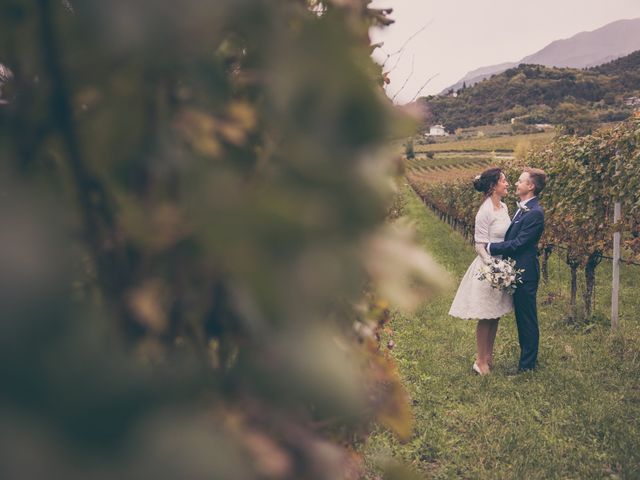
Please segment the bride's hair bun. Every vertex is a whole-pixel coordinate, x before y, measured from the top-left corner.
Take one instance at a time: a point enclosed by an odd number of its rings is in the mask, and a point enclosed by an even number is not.
[[[486,192],[486,185],[485,187],[486,182],[482,179],[481,175],[477,175],[474,179],[473,184],[474,188],[478,191],[484,193]]]
[[[473,185],[476,190],[482,193],[487,194],[496,186],[500,179],[502,172],[499,168],[491,168],[486,170],[479,175],[474,178]]]

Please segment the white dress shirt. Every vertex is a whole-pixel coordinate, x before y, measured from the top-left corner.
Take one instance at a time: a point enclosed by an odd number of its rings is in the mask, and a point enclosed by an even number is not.
[[[518,203],[519,206],[526,206],[527,203],[531,200],[537,197],[535,196],[532,197],[523,201],[519,202]],[[519,215],[522,211],[522,209],[518,208],[512,219],[512,222],[516,221],[515,220]],[[491,243],[487,243],[487,252],[491,255],[490,247]]]

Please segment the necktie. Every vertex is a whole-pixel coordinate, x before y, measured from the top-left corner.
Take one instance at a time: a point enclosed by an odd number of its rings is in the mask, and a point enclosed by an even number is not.
[[[512,222],[516,222],[515,221],[519,216],[522,211],[520,208],[519,208],[515,214],[512,219]]]

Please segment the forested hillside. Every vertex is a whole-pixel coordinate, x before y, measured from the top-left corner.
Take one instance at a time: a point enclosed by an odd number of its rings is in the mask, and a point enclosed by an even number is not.
[[[633,107],[626,104],[626,99],[640,92],[640,50],[632,54],[601,66],[590,69],[552,68],[539,65],[521,65],[471,87],[458,90],[457,95],[425,97],[419,100],[425,111],[426,124],[441,123],[450,131],[460,128],[511,121],[512,117],[524,124],[547,123],[562,124],[571,119],[584,116],[593,123],[624,120],[632,113]]]

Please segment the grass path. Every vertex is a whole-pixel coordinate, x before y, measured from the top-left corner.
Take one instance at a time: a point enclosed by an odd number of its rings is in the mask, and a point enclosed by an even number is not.
[[[639,269],[624,270],[622,330],[616,335],[611,335],[604,320],[580,327],[566,325],[563,319],[565,287],[568,283],[565,265],[552,255],[550,284],[539,291],[541,335],[540,366],[536,372],[512,376],[506,374],[515,369],[519,351],[513,315],[502,318],[496,344],[494,375],[480,378],[471,374],[475,345],[475,322],[452,319],[447,313],[455,291],[450,291],[427,303],[411,315],[396,312],[392,323],[396,348],[393,353],[413,402],[415,419],[414,438],[402,445],[387,432],[381,430],[371,437],[366,447],[366,455],[369,460],[389,456],[409,462],[427,478],[485,478],[489,479],[541,478],[640,478],[640,327],[638,301]],[[415,224],[423,246],[452,273],[457,283],[474,257],[473,249],[425,208],[411,190],[405,188],[406,214]],[[606,288],[600,288],[598,303],[605,306]],[[600,274],[606,283],[606,268]]]

